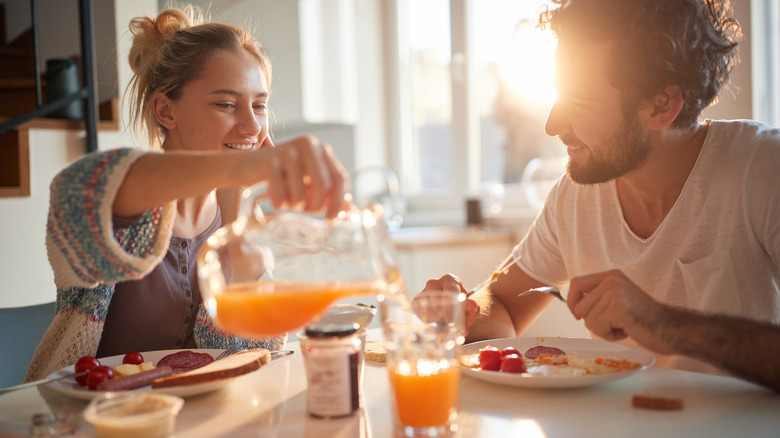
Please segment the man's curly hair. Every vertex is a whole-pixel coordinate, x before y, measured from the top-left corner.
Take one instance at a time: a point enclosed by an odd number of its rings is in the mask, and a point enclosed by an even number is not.
[[[736,47],[741,36],[740,24],[726,15],[731,11],[729,0],[552,0],[557,6],[541,12],[539,25],[553,31],[559,40],[571,44],[614,43],[607,71],[611,84],[622,92],[624,114],[635,110],[638,104],[655,96],[670,84],[681,87],[684,106],[672,125],[679,128],[689,127],[696,123],[703,109],[715,102],[719,92],[728,82],[731,70],[737,61]]]

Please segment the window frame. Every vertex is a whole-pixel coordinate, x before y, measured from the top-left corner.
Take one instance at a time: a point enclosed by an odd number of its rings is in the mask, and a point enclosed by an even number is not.
[[[479,116],[476,104],[473,65],[470,61],[472,50],[470,15],[471,0],[450,0],[451,52],[453,61],[452,84],[453,113],[452,124],[452,167],[454,175],[460,175],[455,180],[452,195],[432,195],[420,194],[419,168],[420,164],[414,148],[410,98],[410,53],[408,16],[410,0],[389,0],[387,17],[388,55],[388,103],[390,107],[388,114],[389,138],[390,142],[389,161],[398,174],[401,182],[401,190],[407,200],[407,222],[424,225],[439,224],[449,225],[462,223],[465,198],[478,195],[481,176],[481,157],[479,145]]]
[[[751,57],[752,105],[754,118],[775,127],[780,127],[780,4],[775,0],[751,0],[750,21]]]

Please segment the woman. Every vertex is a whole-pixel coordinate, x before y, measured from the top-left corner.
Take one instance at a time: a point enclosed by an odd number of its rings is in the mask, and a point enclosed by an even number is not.
[[[177,348],[282,347],[286,337],[252,340],[241,339],[215,328],[202,305],[196,275],[196,255],[208,236],[236,215],[239,189],[266,180],[274,205],[317,211],[325,208],[328,218],[336,215],[344,203],[346,173],[328,146],[310,137],[301,137],[274,148],[268,130],[268,101],[271,76],[269,62],[257,41],[240,28],[220,23],[207,23],[197,9],[165,10],[155,18],[142,17],[131,20],[130,29],[134,36],[129,58],[134,75],[127,89],[132,100],[132,123],[147,133],[153,146],[160,145],[163,153],[121,149],[87,155],[60,173],[52,182],[46,244],[57,287],[57,311],[32,360],[25,380],[38,379],[87,355],[102,357],[130,352]]]

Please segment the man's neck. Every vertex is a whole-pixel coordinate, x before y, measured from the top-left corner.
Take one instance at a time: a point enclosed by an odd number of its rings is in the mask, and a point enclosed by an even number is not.
[[[646,238],[653,234],[677,201],[688,178],[699,156],[709,125],[697,125],[690,130],[668,129],[653,133],[651,140],[651,149],[645,163],[638,169],[617,178],[616,185],[624,217],[634,233],[641,237]]]

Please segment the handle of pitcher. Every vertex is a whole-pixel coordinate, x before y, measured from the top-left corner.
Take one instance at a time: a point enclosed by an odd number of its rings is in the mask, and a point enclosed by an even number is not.
[[[262,217],[262,210],[256,205],[268,198],[268,182],[260,182],[243,190],[241,196],[241,200],[239,208],[239,217]]]

